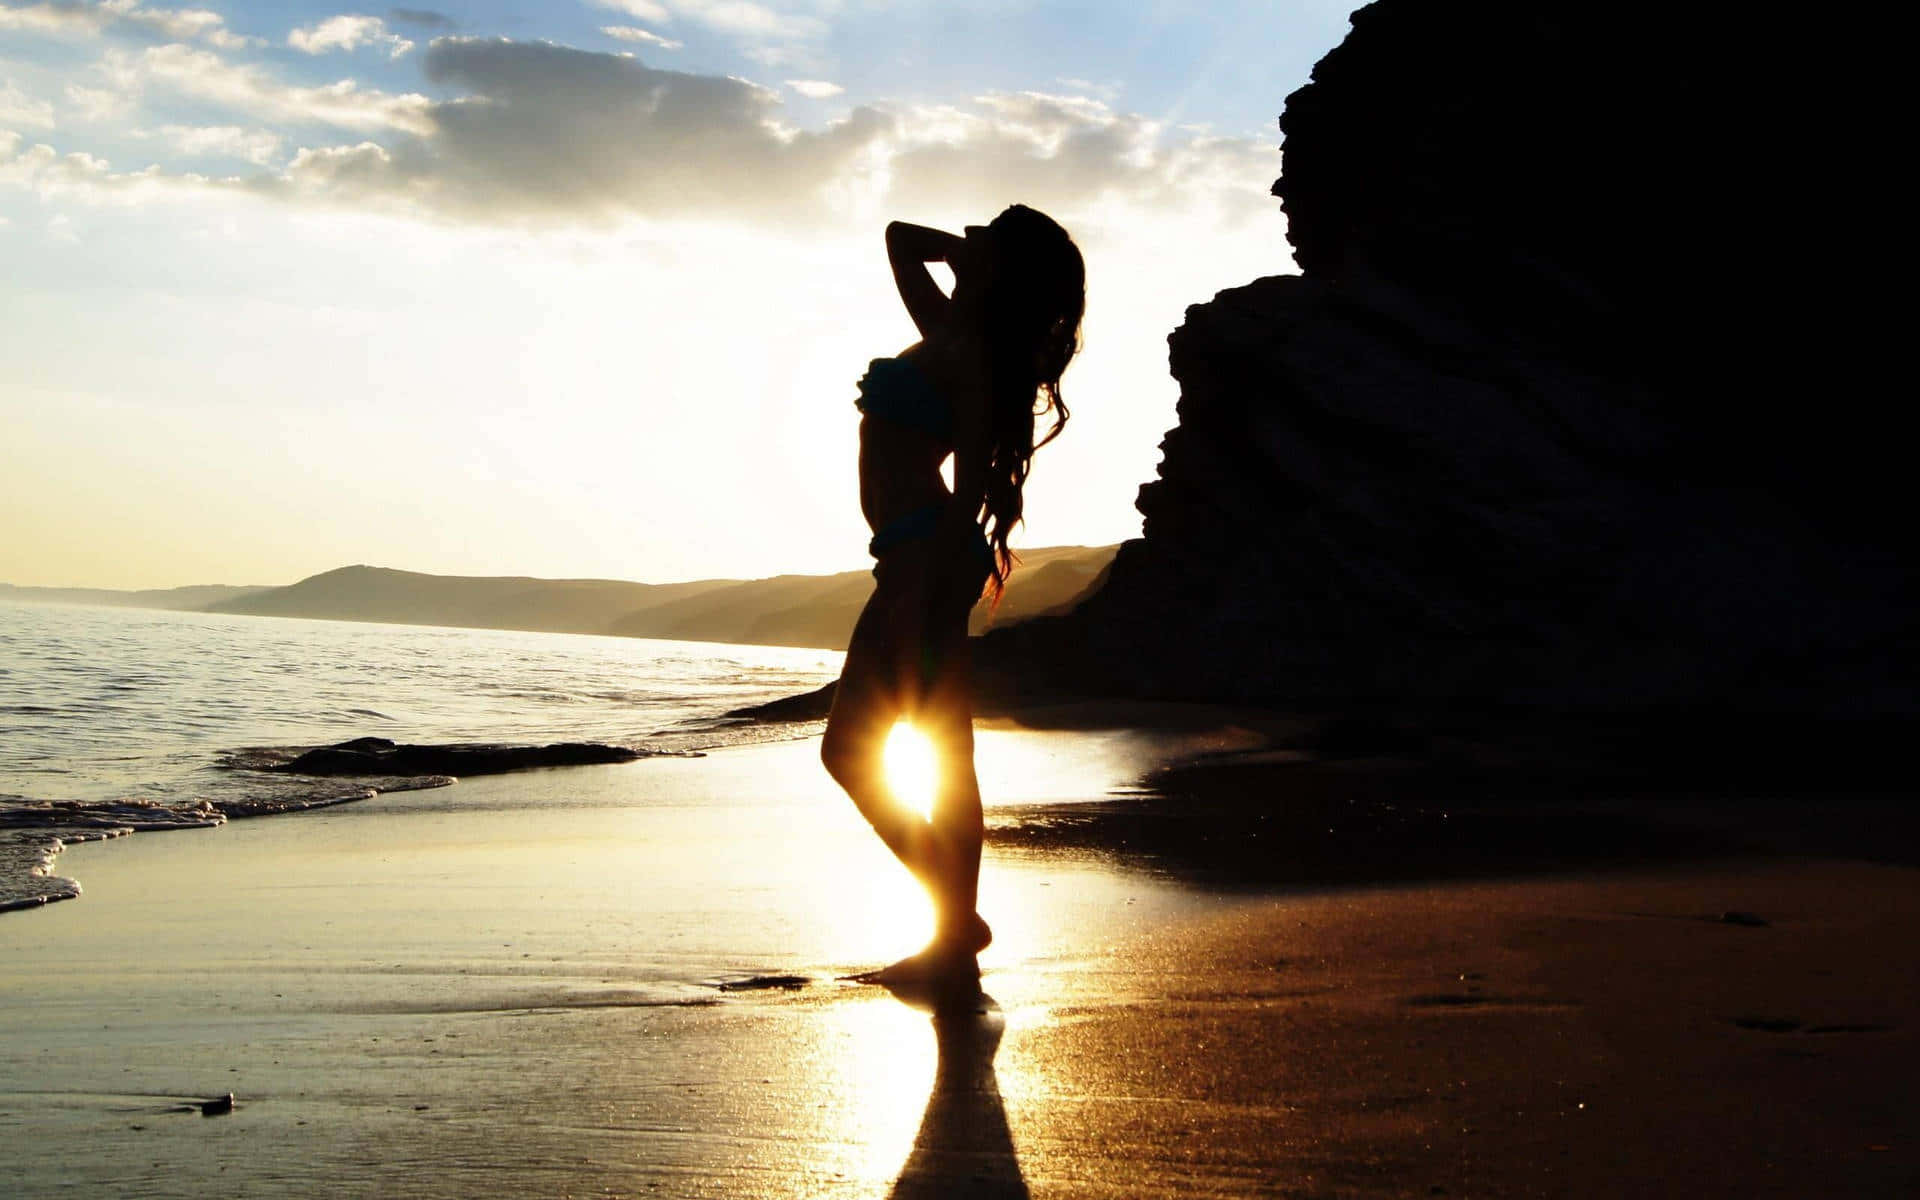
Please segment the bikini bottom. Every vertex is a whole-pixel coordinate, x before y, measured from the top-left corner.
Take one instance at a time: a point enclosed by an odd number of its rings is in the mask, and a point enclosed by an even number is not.
[[[944,505],[930,504],[913,510],[891,521],[874,533],[869,544],[869,552],[877,560],[881,559],[891,550],[903,544],[933,537],[938,529]],[[976,528],[972,548],[981,569],[990,575],[995,562],[994,552],[983,531]],[[879,569],[877,563],[873,573],[878,577]]]

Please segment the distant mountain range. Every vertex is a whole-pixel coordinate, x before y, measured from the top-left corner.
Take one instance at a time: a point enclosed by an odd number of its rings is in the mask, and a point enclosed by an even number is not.
[[[196,585],[169,589],[127,590],[17,586],[0,582],[0,602],[84,604],[188,611],[202,610],[213,604],[273,590],[270,586]]]
[[[322,573],[284,587],[205,586],[131,592],[124,591],[0,586],[0,601],[99,604],[268,616],[575,633],[841,649],[873,582],[869,572],[656,584],[611,580],[439,576],[356,564]],[[1117,546],[1047,548],[1025,551],[997,610],[981,604],[973,615],[974,632],[1069,610],[1102,582]]]

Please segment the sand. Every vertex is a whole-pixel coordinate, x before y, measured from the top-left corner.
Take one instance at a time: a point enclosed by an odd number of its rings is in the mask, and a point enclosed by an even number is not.
[[[633,1196],[1208,1196],[1911,1195],[1920,1184],[1915,1068],[1920,1066],[1920,875],[1910,868],[1786,857],[1674,861],[1536,878],[1293,890],[1199,885],[1104,854],[1003,845],[990,852],[981,904],[1001,935],[985,959],[986,1009],[934,1016],[876,989],[836,982],[913,939],[925,912],[819,777],[811,742],[675,762],[537,772],[195,833],[146,834],[66,852],[82,898],[0,921],[0,1192],[22,1195]],[[1143,743],[1102,733],[997,736],[1029,805],[1100,790],[1139,767]],[[805,986],[722,991],[721,984],[789,973]],[[205,1117],[192,1104],[232,1091],[234,1111]]]

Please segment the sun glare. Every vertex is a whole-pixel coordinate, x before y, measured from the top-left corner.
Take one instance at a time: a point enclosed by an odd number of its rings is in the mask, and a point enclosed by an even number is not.
[[[924,817],[930,814],[936,782],[936,766],[934,749],[928,735],[903,720],[893,727],[884,750],[885,769],[890,788],[899,803]]]

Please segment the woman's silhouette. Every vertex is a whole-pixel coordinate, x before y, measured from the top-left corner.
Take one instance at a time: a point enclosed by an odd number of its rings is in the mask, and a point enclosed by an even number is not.
[[[823,743],[823,762],[892,852],[929,889],[935,905],[936,933],[926,949],[879,974],[977,977],[976,956],[992,938],[975,905],[984,824],[973,757],[967,621],[984,588],[997,600],[1014,561],[1007,539],[1022,515],[1022,492],[1034,450],[1059,434],[1069,415],[1060,397],[1059,378],[1076,350],[1085,289],[1082,256],[1061,226],[1035,210],[1017,205],[960,236],[896,221],[886,229],[886,244],[900,296],[923,339],[893,358],[875,359],[860,383],[860,502],[873,534],[876,588],[854,626]],[[901,807],[889,789],[883,766],[883,745],[900,718],[918,725],[934,745],[939,772],[929,819]],[[943,294],[926,268],[929,262],[947,262],[955,278],[952,296]],[[1035,441],[1035,418],[1048,415],[1052,426]],[[951,491],[939,471],[949,454],[953,459]]]

